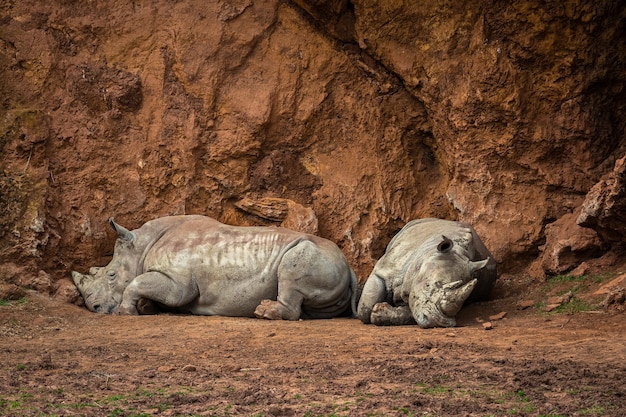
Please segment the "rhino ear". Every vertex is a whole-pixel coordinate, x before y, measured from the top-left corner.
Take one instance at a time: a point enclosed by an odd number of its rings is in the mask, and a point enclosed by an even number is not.
[[[445,236],[442,235],[442,241],[438,244],[437,248],[438,252],[442,253],[446,253],[450,251],[454,245],[453,241]]]
[[[114,220],[112,216],[108,221],[113,230],[117,233],[120,239],[127,242],[132,242],[134,239],[134,234],[130,231],[122,226],[114,222]]]
[[[94,279],[94,275],[82,274],[76,271],[72,271],[71,273],[73,282],[79,289],[80,290],[84,289],[86,285],[89,285]]]

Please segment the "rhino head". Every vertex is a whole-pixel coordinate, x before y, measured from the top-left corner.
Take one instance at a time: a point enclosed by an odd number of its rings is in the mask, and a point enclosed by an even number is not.
[[[412,279],[405,281],[408,287],[402,290],[408,294],[408,303],[412,314],[416,322],[421,328],[440,327],[454,327],[456,323],[455,317],[478,283],[475,273],[485,267],[489,263],[489,258],[479,261],[472,261],[468,255],[468,250],[442,235],[441,242],[437,245],[436,252],[419,264],[418,269],[412,273]]]
[[[88,309],[94,312],[109,314],[113,312],[121,303],[124,290],[136,275],[136,259],[134,246],[135,238],[134,233],[117,224],[110,217],[109,224],[118,233],[113,259],[106,267],[92,267],[87,275],[72,270],[72,278],[83,298]]]

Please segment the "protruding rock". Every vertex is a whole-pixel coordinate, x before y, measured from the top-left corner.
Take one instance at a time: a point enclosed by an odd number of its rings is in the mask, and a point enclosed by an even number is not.
[[[516,304],[518,309],[521,310],[523,310],[534,306],[535,302],[534,300],[523,300],[521,301],[520,301]]]
[[[609,294],[611,292],[619,288],[626,288],[626,274],[622,274],[601,286],[594,294],[597,295]]]
[[[496,321],[501,320],[506,317],[507,313],[506,311],[503,311],[499,313],[494,315],[489,316],[489,320],[492,321]]]
[[[604,239],[608,241],[623,241],[626,236],[626,219],[623,213],[626,212],[626,156],[616,161],[613,171],[610,174],[595,185],[588,193],[581,209],[581,212],[577,220],[577,224],[581,226],[593,229]]]
[[[595,231],[576,225],[576,215],[571,213],[563,216],[553,223],[547,225],[545,231],[546,239],[546,243],[543,248],[543,254],[541,263],[545,272],[549,274],[559,274],[576,268],[582,260],[599,256],[602,252],[602,242]]]
[[[277,198],[268,198],[254,200],[249,198],[244,198],[234,204],[236,207],[243,211],[273,222],[280,222],[280,226],[293,230],[305,233],[316,234],[318,230],[318,221],[313,209],[301,205],[289,199]]]

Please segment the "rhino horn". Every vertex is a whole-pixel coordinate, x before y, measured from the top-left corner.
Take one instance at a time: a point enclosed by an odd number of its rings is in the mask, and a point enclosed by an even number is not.
[[[490,258],[489,258],[479,261],[470,261],[469,264],[469,268],[470,274],[472,274],[477,271],[486,267],[490,260]]]
[[[108,221],[113,230],[118,234],[119,238],[125,241],[129,242],[133,241],[134,237],[134,234],[130,231],[122,226],[114,222],[114,220],[112,216]]]
[[[474,289],[478,281],[476,278],[464,284],[462,281],[456,281],[443,286],[443,295],[440,301],[439,306],[440,310],[449,317],[454,317],[460,310],[466,300]]]
[[[450,251],[454,245],[453,241],[445,236],[442,235],[442,241],[438,244],[437,249],[438,251],[442,253],[446,253]]]

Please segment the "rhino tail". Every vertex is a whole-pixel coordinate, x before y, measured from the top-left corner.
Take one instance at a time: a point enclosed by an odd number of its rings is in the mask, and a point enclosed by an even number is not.
[[[351,299],[351,303],[352,317],[357,317],[358,292],[358,281],[356,275],[350,267],[350,279]]]

